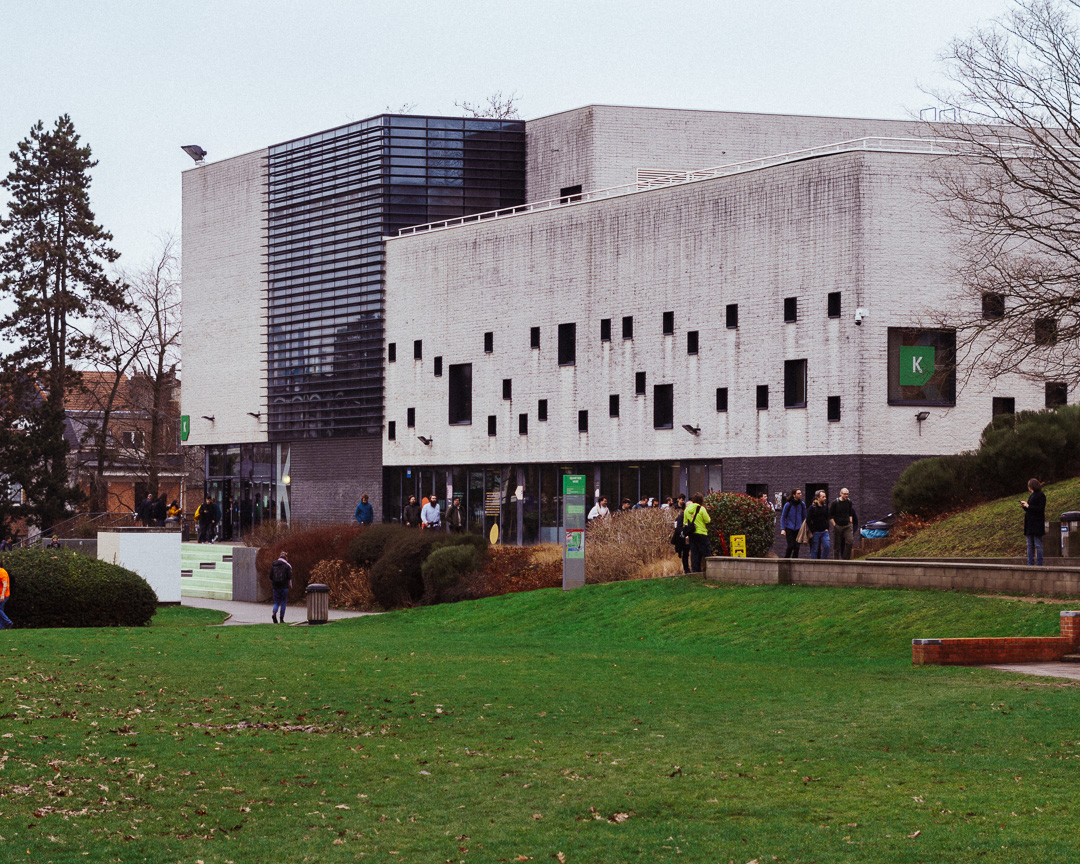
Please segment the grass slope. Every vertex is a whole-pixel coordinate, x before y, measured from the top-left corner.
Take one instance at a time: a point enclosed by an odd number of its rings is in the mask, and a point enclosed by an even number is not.
[[[869,557],[918,557],[931,556],[954,557],[1012,557],[1026,555],[1026,543],[1023,533],[1023,511],[1018,502],[1028,494],[1019,494],[994,501],[957,514],[932,525],[912,537],[891,545]],[[1047,518],[1055,519],[1064,511],[1080,508],[1080,477],[1048,485],[1043,488],[1047,498]]]
[[[929,592],[718,586],[684,578],[535,592],[351,620],[323,628],[199,627],[189,610],[162,610],[158,626],[134,630],[6,631],[0,644],[0,859],[41,862],[565,861],[956,862],[1074,861],[1080,813],[1075,801],[1080,687],[985,670],[910,666],[911,637],[1057,633],[1059,607]]]

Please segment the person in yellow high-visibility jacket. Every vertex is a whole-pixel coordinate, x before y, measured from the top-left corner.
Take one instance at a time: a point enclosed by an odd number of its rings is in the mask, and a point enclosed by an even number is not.
[[[703,493],[696,493],[691,498],[683,514],[686,538],[690,548],[690,566],[691,572],[702,572],[702,560],[709,555],[710,551],[707,525],[712,521],[703,504]]]

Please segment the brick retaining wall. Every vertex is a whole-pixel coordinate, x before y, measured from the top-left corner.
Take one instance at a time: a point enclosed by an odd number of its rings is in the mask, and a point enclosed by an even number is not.
[[[934,664],[949,665],[978,665],[1060,661],[1065,655],[1075,652],[1080,646],[1080,611],[1062,611],[1061,616],[1061,635],[1057,637],[948,638],[912,640],[912,662],[916,665]]]

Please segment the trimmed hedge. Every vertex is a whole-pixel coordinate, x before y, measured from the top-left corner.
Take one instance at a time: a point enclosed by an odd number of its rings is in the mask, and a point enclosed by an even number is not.
[[[261,582],[266,589],[270,590],[269,574],[273,561],[277,559],[281,551],[286,551],[293,571],[292,587],[289,593],[289,603],[303,601],[306,587],[312,580],[312,571],[323,560],[345,558],[352,542],[357,534],[365,531],[354,523],[312,527],[287,533],[284,538],[260,547],[256,557],[256,568]]]
[[[424,598],[426,602],[440,602],[444,591],[453,587],[463,577],[480,569],[484,565],[485,555],[475,544],[461,544],[457,545],[440,545],[434,548],[423,563],[421,569],[424,586]]]
[[[4,608],[16,628],[139,626],[149,625],[157,609],[158,597],[145,580],[130,570],[87,556],[65,550],[24,549],[6,553],[0,558],[11,579],[11,595]]]
[[[746,556],[751,557],[766,557],[775,540],[775,514],[771,507],[757,498],[741,493],[725,493],[711,492],[704,497],[704,504],[711,520],[708,533],[713,555],[731,555],[729,545],[731,535],[744,535],[746,539]]]

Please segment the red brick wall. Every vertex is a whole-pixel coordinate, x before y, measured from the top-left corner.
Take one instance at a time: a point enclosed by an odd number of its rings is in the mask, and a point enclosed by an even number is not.
[[[1061,635],[1057,637],[1026,637],[915,639],[912,643],[912,664],[971,665],[1060,661],[1062,657],[1075,651],[1080,647],[1080,611],[1063,611],[1061,615]]]

